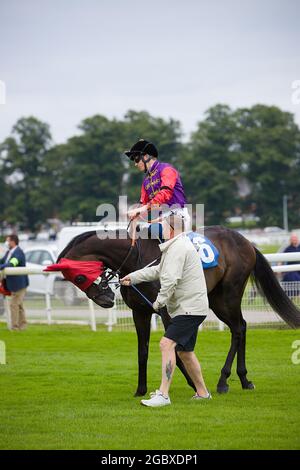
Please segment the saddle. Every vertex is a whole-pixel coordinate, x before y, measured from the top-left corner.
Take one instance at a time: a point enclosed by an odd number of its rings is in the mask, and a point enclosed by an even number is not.
[[[207,269],[215,267],[218,265],[219,251],[211,241],[205,236],[197,232],[189,231],[187,235],[198,253],[202,263],[203,269]],[[164,241],[162,231],[162,225],[159,223],[154,223],[146,227],[142,227],[137,226],[137,234],[140,233],[141,238],[145,238],[158,239],[161,244]]]

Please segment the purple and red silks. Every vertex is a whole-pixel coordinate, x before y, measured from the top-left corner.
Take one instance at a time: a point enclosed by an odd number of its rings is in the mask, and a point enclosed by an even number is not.
[[[65,258],[61,258],[58,263],[47,266],[43,271],[61,271],[64,277],[75,285],[84,292],[88,289],[88,288],[104,271],[104,266],[103,262],[99,261],[83,261],[73,260]]]

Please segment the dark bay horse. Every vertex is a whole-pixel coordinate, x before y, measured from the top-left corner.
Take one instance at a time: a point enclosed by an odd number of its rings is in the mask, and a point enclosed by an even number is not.
[[[217,392],[226,393],[229,387],[227,381],[230,375],[233,361],[237,354],[237,372],[243,389],[253,389],[254,385],[247,377],[245,354],[246,336],[246,322],[242,316],[241,307],[242,296],[250,274],[252,274],[256,284],[262,294],[273,308],[288,325],[294,328],[300,327],[300,312],[282,289],[266,259],[249,241],[237,232],[220,226],[213,226],[205,228],[205,234],[215,245],[220,253],[218,266],[204,271],[207,285],[210,307],[219,319],[229,327],[231,332],[231,345],[217,385]],[[160,256],[159,242],[155,240],[138,238],[130,253],[131,240],[128,234],[125,239],[119,239],[120,231],[116,231],[116,238],[99,239],[96,231],[90,231],[75,237],[62,252],[59,256],[57,261],[63,258],[76,261],[102,261],[105,267],[115,272],[121,267],[119,273],[121,277],[135,270],[142,268]],[[125,302],[132,311],[138,338],[138,355],[139,375],[136,396],[146,395],[147,389],[147,365],[152,309],[145,302],[142,297],[130,287],[121,286],[121,293]],[[107,306],[107,286],[92,284],[86,291],[87,296],[91,298],[100,306]],[[155,300],[160,286],[157,282],[139,284],[139,289],[151,302]],[[193,383],[187,374],[183,365],[177,356],[177,364],[186,377],[188,383],[193,387]],[[170,319],[166,311],[159,311],[166,329]]]

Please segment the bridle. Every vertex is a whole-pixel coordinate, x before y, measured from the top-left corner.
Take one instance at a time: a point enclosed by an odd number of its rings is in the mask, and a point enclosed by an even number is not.
[[[128,224],[127,228],[127,232],[132,222],[133,224],[133,234],[130,247],[125,257],[119,267],[115,270],[114,270],[110,268],[106,268],[102,274],[97,278],[95,282],[96,284],[100,285],[106,282],[107,284],[112,281],[110,280],[115,277],[119,278],[120,274],[123,267],[133,252],[134,248],[137,247],[138,251],[138,257],[140,262],[140,250],[138,247],[136,237],[136,227],[137,221],[133,219],[131,219]],[[104,277],[105,278],[101,281],[97,283],[98,279],[102,278]]]

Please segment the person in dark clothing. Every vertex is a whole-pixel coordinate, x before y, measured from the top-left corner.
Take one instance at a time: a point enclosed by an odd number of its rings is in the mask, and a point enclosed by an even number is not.
[[[29,284],[28,275],[17,275],[19,276],[10,275],[5,278],[6,283],[6,287],[11,293],[10,309],[11,317],[11,330],[20,330],[25,329],[27,324],[23,302],[26,293],[26,289]],[[4,256],[0,261],[0,270],[1,270],[7,267],[22,267],[26,266],[26,261],[24,253],[19,246],[19,240],[17,235],[13,234],[7,237],[6,244],[8,249]]]
[[[292,233],[290,237],[290,244],[284,251],[285,253],[289,253],[300,252],[300,246],[298,236],[294,233]],[[288,272],[284,274],[283,279],[284,282],[300,282],[300,272],[298,271],[291,271],[293,272]],[[291,262],[286,263],[290,265],[295,264],[299,264],[299,262],[297,261],[289,261]]]

